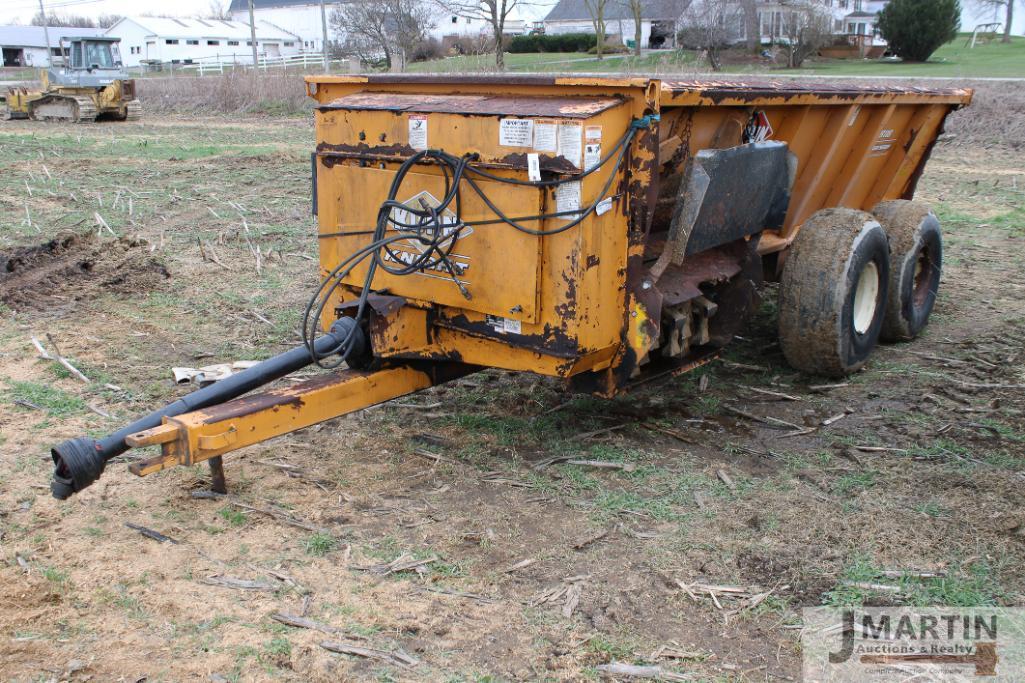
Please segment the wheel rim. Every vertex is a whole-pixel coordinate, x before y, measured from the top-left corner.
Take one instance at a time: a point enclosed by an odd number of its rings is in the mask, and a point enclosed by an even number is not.
[[[865,334],[871,326],[876,314],[878,305],[879,279],[879,271],[875,263],[870,261],[861,271],[856,285],[852,313],[854,331],[859,334]]]
[[[934,266],[929,247],[924,245],[917,256],[913,281],[912,301],[915,308],[921,308],[927,301],[932,283]]]

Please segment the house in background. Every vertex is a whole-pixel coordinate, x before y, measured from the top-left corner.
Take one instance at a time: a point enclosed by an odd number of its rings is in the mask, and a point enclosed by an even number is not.
[[[103,35],[105,29],[65,27],[51,27],[31,26],[8,25],[0,27],[0,54],[2,54],[2,67],[27,67],[46,68],[51,65],[50,56],[60,56],[60,38],[81,37]],[[47,32],[49,36],[49,52],[47,48]]]
[[[258,26],[262,23],[272,26],[293,35],[298,39],[300,49],[307,52],[323,53],[323,29],[320,4],[318,0],[253,0],[254,16]],[[248,0],[232,0],[228,10],[233,21],[238,21],[248,24],[249,20]],[[332,12],[346,2],[338,0],[325,0],[325,13],[329,21]],[[329,28],[329,41],[335,40]]]
[[[210,63],[235,63],[248,64],[253,61],[250,24],[237,21],[205,19],[158,17],[124,17],[106,31],[107,35],[120,37],[122,58],[126,66],[137,66],[142,63],[160,62],[176,64]],[[257,21],[256,26],[257,49],[260,57],[276,57],[298,54],[300,50],[298,37],[273,26]]]
[[[295,35],[299,38],[303,50],[315,52],[323,52],[323,26],[319,0],[253,0],[255,19]],[[477,38],[491,36],[491,23],[478,16],[467,16],[446,11],[441,4],[432,0],[420,0],[430,11],[432,27],[427,31],[428,35],[441,41],[454,38]],[[544,13],[543,5],[546,0],[514,6],[507,17],[504,32],[510,35],[517,35],[529,32]],[[325,0],[325,13],[329,23],[328,29],[329,41],[341,41],[345,37],[336,34],[330,27],[330,19],[332,12],[350,3],[358,3],[366,0]],[[248,0],[232,0],[228,11],[233,20],[249,22]],[[537,10],[534,4],[540,4],[543,9]]]
[[[677,31],[682,27],[682,17],[690,3],[686,0],[643,0],[641,7],[641,48],[675,47]],[[560,0],[543,20],[544,32],[548,34],[583,33],[596,33],[587,0]],[[604,7],[605,33],[609,38],[621,41],[626,45],[632,45],[635,34],[635,20],[628,1],[623,0],[610,2]]]

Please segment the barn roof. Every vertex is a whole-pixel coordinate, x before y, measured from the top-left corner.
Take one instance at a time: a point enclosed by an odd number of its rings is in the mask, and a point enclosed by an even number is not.
[[[43,26],[2,25],[0,29],[0,46],[9,47],[24,47],[46,48],[46,33]],[[95,28],[67,27],[47,27],[51,47],[56,47],[62,37],[66,40],[71,37],[78,37],[85,36],[89,37],[103,35],[106,30]]]
[[[249,40],[251,33],[249,24],[241,21],[206,19],[139,16],[124,17],[107,31],[112,35],[117,35],[118,27],[122,22],[130,21],[150,32],[151,35],[170,38],[207,38]],[[262,40],[292,40],[296,37],[265,22],[256,21],[257,39]]]
[[[300,6],[315,6],[319,7],[319,0],[253,0],[254,9],[259,9]],[[248,11],[248,0],[232,0],[229,7],[229,12],[244,11]],[[327,0],[326,5],[344,4],[339,0]]]

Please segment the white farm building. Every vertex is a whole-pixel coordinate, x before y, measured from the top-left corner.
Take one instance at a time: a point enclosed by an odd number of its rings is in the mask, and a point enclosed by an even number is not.
[[[51,27],[33,26],[8,25],[0,27],[0,54],[2,58],[1,67],[28,67],[45,68],[50,66],[50,55],[59,56],[59,42],[62,37],[66,40],[71,37],[102,35],[104,29],[65,27]],[[49,33],[50,48],[48,53],[46,36]]]
[[[297,36],[303,49],[309,52],[321,52],[323,48],[323,25],[319,0],[254,0],[254,16],[258,25],[262,22],[279,28]],[[475,38],[492,35],[491,24],[476,12],[469,16],[445,10],[443,5],[433,0],[420,0],[431,12],[431,25],[426,34],[441,41],[451,37],[464,37]],[[534,24],[538,23],[554,0],[531,1],[513,6],[506,19],[504,33],[514,35],[528,32]],[[229,10],[232,20],[249,22],[248,0],[232,0]],[[325,14],[329,22],[332,12],[349,3],[364,0],[325,0]],[[328,41],[340,41],[345,37],[336,34],[328,25]]]
[[[141,63],[158,62],[180,64],[209,63],[239,63],[248,64],[252,62],[251,25],[242,21],[186,18],[150,17],[124,17],[106,31],[107,35],[121,37],[121,55],[126,66],[137,66]],[[258,56],[268,58],[298,54],[302,44],[297,36],[259,20],[255,22]]]

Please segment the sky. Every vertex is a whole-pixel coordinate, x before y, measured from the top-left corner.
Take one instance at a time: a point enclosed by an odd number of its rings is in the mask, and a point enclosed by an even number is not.
[[[191,16],[207,14],[210,8],[210,0],[176,0],[172,3],[165,0],[43,0],[48,13],[68,14],[94,17],[106,14],[129,15],[137,15],[145,13],[179,16]],[[27,24],[39,10],[39,0],[0,0],[0,24],[7,24],[16,22]]]
[[[155,14],[186,17],[208,15],[212,0],[175,0],[171,3],[164,0],[43,0],[48,13],[68,14],[95,17],[106,14],[125,15]],[[38,12],[39,0],[0,0],[0,24],[19,23],[28,24],[34,14]],[[544,8],[555,4],[555,0],[529,0],[529,4]],[[540,12],[541,16],[546,13],[543,8]]]

